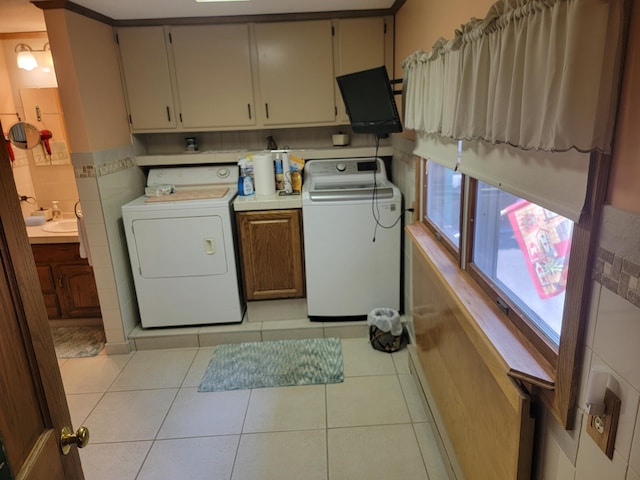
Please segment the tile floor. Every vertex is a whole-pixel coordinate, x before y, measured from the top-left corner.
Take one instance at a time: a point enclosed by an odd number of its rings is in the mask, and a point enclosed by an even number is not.
[[[74,425],[86,425],[90,429],[91,443],[79,452],[87,480],[117,479],[162,480],[166,479],[253,480],[295,480],[421,479],[438,480],[448,478],[434,435],[433,425],[423,405],[409,370],[406,350],[391,355],[373,350],[365,338],[342,339],[345,376],[345,383],[205,393],[197,393],[197,387],[215,347],[136,351],[129,354],[60,360],[60,367]]]

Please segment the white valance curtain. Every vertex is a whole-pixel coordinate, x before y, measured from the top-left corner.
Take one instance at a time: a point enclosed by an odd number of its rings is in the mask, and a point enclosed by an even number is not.
[[[624,10],[622,0],[501,0],[493,5],[484,20],[473,19],[461,27],[450,41],[440,39],[429,52],[417,51],[403,61],[405,98],[405,127],[419,132],[466,140],[478,139],[495,144],[507,144],[526,150],[532,149],[556,152],[574,149],[583,152],[596,150],[610,154],[620,68]]]

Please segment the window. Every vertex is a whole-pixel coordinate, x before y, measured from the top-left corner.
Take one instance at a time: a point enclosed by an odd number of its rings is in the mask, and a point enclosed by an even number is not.
[[[421,173],[422,201],[422,222],[442,243],[444,248],[451,251],[450,236],[457,237],[454,229],[449,230],[450,235],[443,233],[456,222],[450,212],[457,208],[460,213],[458,251],[453,261],[468,274],[460,278],[477,283],[487,295],[481,301],[498,305],[510,322],[522,333],[530,348],[539,353],[553,370],[553,386],[538,389],[537,394],[564,428],[573,428],[575,402],[578,394],[576,376],[580,368],[577,352],[583,340],[581,323],[588,315],[590,303],[592,259],[597,255],[597,243],[592,241],[598,230],[602,206],[605,202],[607,182],[611,156],[592,152],[587,158],[588,176],[580,215],[576,217],[575,210],[565,208],[572,216],[564,217],[549,210],[554,209],[546,194],[547,184],[535,176],[535,168],[527,173],[540,198],[523,198],[476,179],[489,180],[484,163],[473,171],[469,157],[466,166],[464,150],[461,163],[462,175],[459,191],[451,181],[455,172],[442,167],[429,165],[429,177]],[[483,161],[488,159],[491,167],[496,155],[478,149]],[[530,164],[541,166],[544,162],[532,158]],[[428,162],[423,159],[420,171],[424,173]],[[566,183],[574,192],[578,187],[572,183]],[[555,184],[551,192],[557,192],[560,187]]]
[[[573,222],[542,207],[482,182],[478,182],[475,206],[475,225],[472,257],[471,261],[495,286],[502,294],[509,298],[539,330],[558,346],[559,342],[565,301],[565,292]]]
[[[462,175],[435,162],[427,162],[425,186],[426,199],[424,211],[425,218],[438,233],[446,237],[457,251],[460,246],[460,215]]]

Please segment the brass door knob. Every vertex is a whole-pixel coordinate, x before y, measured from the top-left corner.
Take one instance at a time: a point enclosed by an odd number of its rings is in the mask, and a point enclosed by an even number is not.
[[[90,437],[88,428],[82,425],[74,434],[69,427],[66,426],[62,428],[61,437],[61,450],[64,455],[68,454],[71,448],[71,445],[77,445],[79,449],[85,447],[89,442]]]

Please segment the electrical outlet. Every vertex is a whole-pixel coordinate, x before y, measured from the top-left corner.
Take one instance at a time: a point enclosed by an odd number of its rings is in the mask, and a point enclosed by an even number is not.
[[[615,440],[620,413],[621,401],[612,391],[607,388],[605,394],[604,400],[605,408],[605,414],[597,416],[588,416],[588,423],[586,429],[589,434],[602,451],[611,459],[613,458]]]

